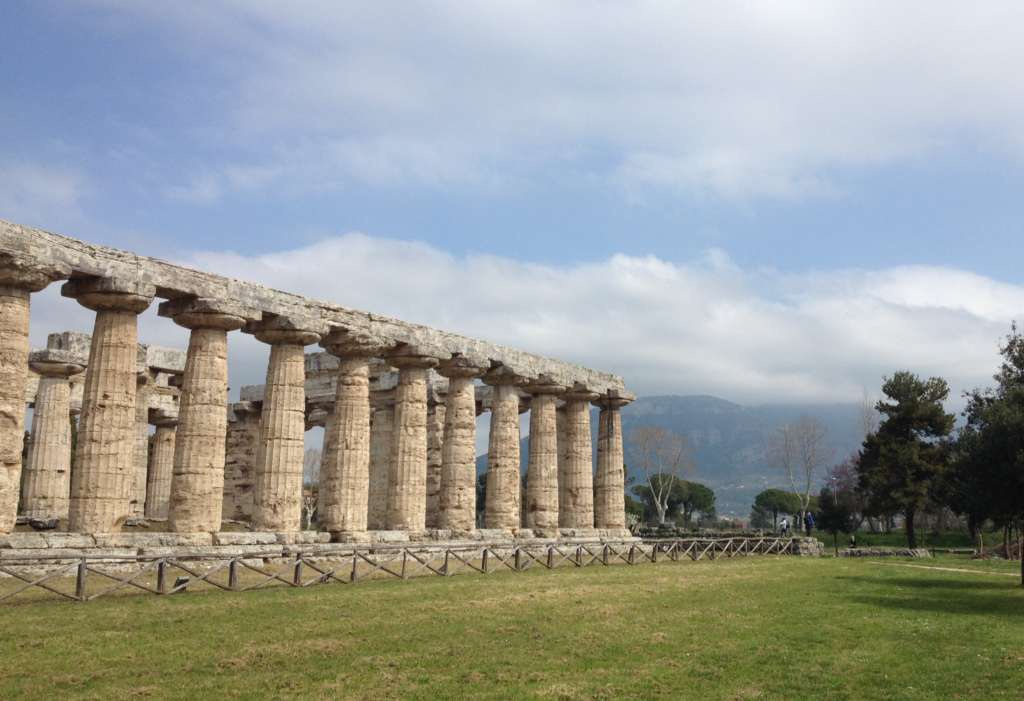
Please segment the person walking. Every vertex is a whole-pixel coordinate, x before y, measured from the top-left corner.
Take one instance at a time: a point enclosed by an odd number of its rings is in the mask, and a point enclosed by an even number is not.
[[[812,529],[814,525],[814,520],[812,515],[808,510],[804,517],[804,523],[806,531],[806,535],[809,539],[811,536]]]
[[[785,517],[781,520],[780,527],[780,536],[785,538],[788,534],[788,530],[789,524]]]

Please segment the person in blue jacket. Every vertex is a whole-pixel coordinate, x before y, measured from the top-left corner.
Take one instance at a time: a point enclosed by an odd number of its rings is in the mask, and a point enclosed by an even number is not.
[[[809,511],[805,513],[804,519],[804,523],[807,537],[811,537],[812,529],[814,525],[814,520],[812,515]]]

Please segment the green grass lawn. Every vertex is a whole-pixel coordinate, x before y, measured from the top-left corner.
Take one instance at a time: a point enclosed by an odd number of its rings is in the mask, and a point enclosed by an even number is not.
[[[937,535],[929,531],[917,532],[917,544],[919,548],[972,549],[977,547],[976,539],[967,532],[942,532]],[[856,534],[859,547],[877,547],[908,548],[907,534],[901,530],[890,533],[880,533],[860,532]],[[983,541],[987,548],[1003,544],[1002,532],[996,533],[983,533]],[[831,534],[816,529],[811,533],[829,547],[833,547],[833,538]],[[849,546],[850,538],[849,534],[840,533],[838,539],[839,549]]]
[[[193,593],[166,597],[138,596],[87,603],[31,603],[0,606],[0,699],[222,699],[451,699],[474,698],[517,699],[845,699],[1020,698],[1024,684],[1024,595],[1018,579],[1000,573],[1019,573],[1019,563],[972,562],[965,558],[853,560],[759,557],[719,561],[475,575],[235,593]],[[965,573],[902,566],[907,564],[978,570]]]

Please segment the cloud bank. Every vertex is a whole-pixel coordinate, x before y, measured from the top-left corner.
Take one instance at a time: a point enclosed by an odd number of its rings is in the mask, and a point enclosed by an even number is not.
[[[904,369],[948,379],[954,400],[961,390],[987,384],[998,363],[997,346],[1013,318],[1024,318],[1024,288],[951,268],[915,266],[878,270],[784,274],[771,269],[741,270],[723,252],[710,249],[702,259],[684,264],[618,254],[604,261],[562,266],[537,265],[493,256],[457,257],[424,244],[388,240],[352,233],[293,250],[255,257],[223,252],[196,252],[180,257],[179,262],[214,272],[519,348],[625,376],[628,387],[642,395],[710,394],[743,404],[856,401],[865,387],[877,395],[883,376]],[[45,333],[65,329],[90,331],[91,314],[70,300],[61,299],[55,285],[34,298],[32,341],[37,347],[45,342]],[[264,382],[268,347],[243,334],[231,334],[231,387]],[[185,348],[188,332],[155,315],[155,305],[140,320],[140,341]]]

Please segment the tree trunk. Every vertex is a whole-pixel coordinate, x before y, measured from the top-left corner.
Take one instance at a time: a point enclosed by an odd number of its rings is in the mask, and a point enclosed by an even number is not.
[[[839,555],[838,548],[838,532],[834,532],[833,535],[834,535],[835,553],[836,557],[840,556]]]
[[[914,522],[915,510],[909,507],[906,511],[905,523],[909,549],[916,549],[917,547],[916,537],[914,527]]]
[[[981,554],[984,550],[983,535],[981,529],[977,527],[976,531],[977,547],[977,554]]]
[[[1003,538],[1003,542],[1004,552],[1008,559],[1012,559],[1009,546],[1009,526],[1004,526]]]

